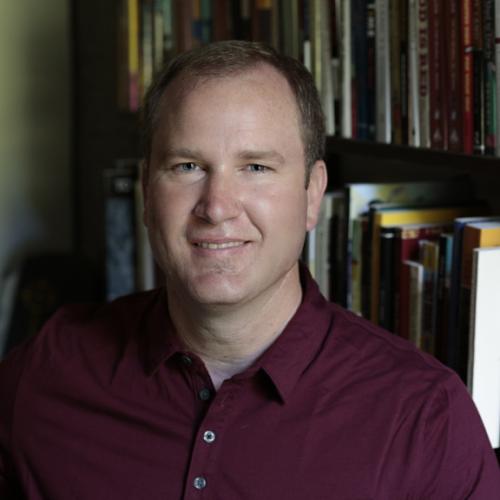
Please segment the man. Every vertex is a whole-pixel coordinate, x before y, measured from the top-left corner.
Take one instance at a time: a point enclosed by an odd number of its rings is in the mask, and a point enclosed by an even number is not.
[[[475,408],[457,376],[429,356],[322,298],[308,272],[297,263],[306,232],[314,227],[327,181],[323,153],[323,126],[319,100],[310,75],[298,63],[258,44],[226,41],[183,54],[168,67],[148,93],[145,106],[146,165],[144,173],[145,219],[156,259],[166,277],[165,289],[123,298],[102,307],[70,306],[54,316],[37,337],[13,353],[0,367],[0,497],[38,499],[257,499],[491,499],[500,497],[499,469]]]

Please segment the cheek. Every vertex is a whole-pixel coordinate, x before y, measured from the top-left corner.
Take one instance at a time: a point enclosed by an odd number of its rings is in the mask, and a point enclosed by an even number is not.
[[[263,191],[261,190],[256,190],[246,199],[247,215],[257,223],[261,222],[263,226],[271,226],[274,231],[284,232],[288,230],[293,231],[305,232],[307,212],[307,199],[305,189],[288,189],[281,186]]]

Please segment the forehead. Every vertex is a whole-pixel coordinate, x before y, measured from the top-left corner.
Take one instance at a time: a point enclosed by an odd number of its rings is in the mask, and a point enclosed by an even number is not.
[[[269,65],[265,64],[260,64],[250,68],[219,76],[202,76],[189,74],[182,74],[169,84],[162,95],[157,112],[156,126],[177,126],[176,120],[184,114],[200,112],[209,110],[215,114],[231,111],[231,106],[242,109],[240,114],[236,113],[235,120],[248,118],[252,114],[257,118],[272,120],[286,120],[287,127],[300,128],[300,114],[296,99],[287,81],[281,73]]]

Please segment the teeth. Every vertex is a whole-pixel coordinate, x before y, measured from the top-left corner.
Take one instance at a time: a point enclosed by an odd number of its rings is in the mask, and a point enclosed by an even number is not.
[[[242,246],[244,243],[240,241],[236,242],[214,243],[209,243],[203,242],[201,243],[197,243],[197,246],[202,247],[200,248],[215,250],[220,249],[224,249]]]

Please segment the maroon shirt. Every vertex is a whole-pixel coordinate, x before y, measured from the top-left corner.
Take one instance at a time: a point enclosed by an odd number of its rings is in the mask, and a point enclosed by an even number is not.
[[[216,394],[202,360],[178,346],[169,323],[164,290],[127,297],[101,307],[67,306],[52,318],[37,337],[18,349],[0,365],[0,499],[60,500],[65,499],[116,500],[216,500],[427,499],[500,499],[499,469],[478,415],[461,381],[449,370],[408,343],[325,301],[309,276],[304,277],[304,301],[280,337],[250,369],[224,382]]]

